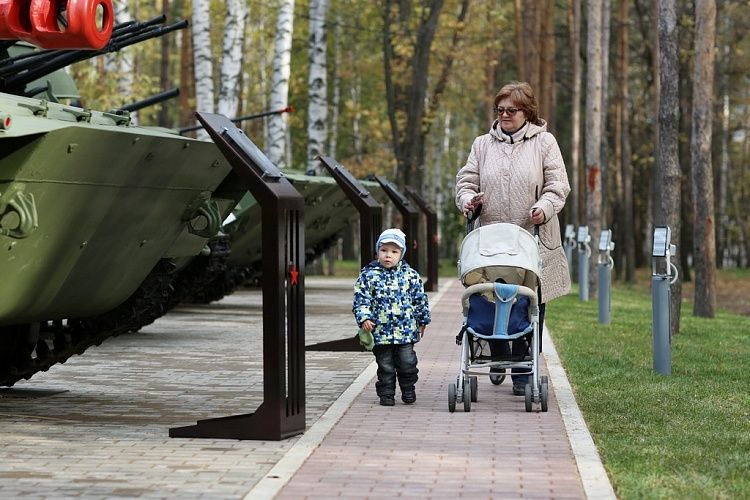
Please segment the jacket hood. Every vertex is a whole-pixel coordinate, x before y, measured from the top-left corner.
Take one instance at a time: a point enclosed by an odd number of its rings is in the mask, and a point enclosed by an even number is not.
[[[509,135],[502,131],[498,120],[496,119],[493,123],[490,129],[489,134],[496,139],[502,142],[507,142],[512,144],[525,141],[525,140],[547,131],[547,121],[541,120],[541,125],[535,125],[527,121],[519,130],[514,133]]]

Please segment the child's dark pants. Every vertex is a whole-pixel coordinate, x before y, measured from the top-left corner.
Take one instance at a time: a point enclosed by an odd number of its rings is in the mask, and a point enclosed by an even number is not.
[[[379,345],[374,346],[373,350],[378,366],[377,374],[376,391],[378,396],[395,396],[395,384],[397,378],[402,393],[412,391],[418,379],[417,357],[411,342],[407,344]]]

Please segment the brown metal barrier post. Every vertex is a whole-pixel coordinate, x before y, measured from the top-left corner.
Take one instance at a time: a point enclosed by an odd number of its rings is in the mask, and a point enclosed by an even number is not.
[[[382,229],[382,206],[360,182],[349,173],[347,169],[331,157],[321,156],[320,161],[333,177],[360,214],[360,234],[361,268],[372,261],[375,250],[375,244]]]
[[[360,235],[361,267],[367,265],[373,258],[375,244],[382,229],[382,209],[379,203],[363,185],[349,173],[347,169],[330,157],[324,156],[319,158],[324,167],[328,170],[360,214]],[[354,336],[336,340],[318,343],[306,346],[306,351],[362,351],[366,350],[359,344],[358,338]]]
[[[427,259],[427,279],[425,286],[425,291],[437,291],[438,287],[438,270],[439,266],[438,251],[438,221],[436,212],[429,206],[418,192],[414,188],[407,186],[406,189],[407,194],[414,200],[426,217]]]
[[[407,197],[402,194],[394,183],[381,176],[373,176],[381,186],[402,215],[403,221],[403,230],[406,235],[406,239],[409,246],[404,258],[412,267],[421,272],[419,261],[419,247],[418,243],[419,225],[419,211],[410,201]]]
[[[302,433],[305,429],[304,289],[304,199],[284,176],[252,142],[249,138],[226,117],[216,114],[196,113],[197,117],[231,165],[234,172],[261,206],[263,235],[262,247],[263,257],[263,378],[264,400],[254,413],[202,420],[191,426],[170,428],[169,437],[279,440]]]

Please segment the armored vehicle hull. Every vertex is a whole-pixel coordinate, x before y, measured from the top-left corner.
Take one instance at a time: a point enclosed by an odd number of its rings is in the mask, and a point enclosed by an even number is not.
[[[173,283],[179,267],[204,250],[244,191],[233,178],[230,167],[214,144],[154,130],[130,126],[128,116],[96,112],[36,99],[0,94],[0,251],[0,385],[9,385],[115,334],[135,330],[164,313],[174,293]]]

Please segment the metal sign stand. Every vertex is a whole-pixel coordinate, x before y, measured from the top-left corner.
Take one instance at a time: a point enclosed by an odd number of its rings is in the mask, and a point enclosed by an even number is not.
[[[407,194],[414,200],[426,217],[427,257],[427,279],[425,286],[425,291],[437,291],[438,287],[438,271],[439,267],[438,248],[438,221],[436,212],[430,207],[427,204],[420,194],[414,188],[406,187]]]
[[[304,199],[284,176],[252,142],[227,118],[218,114],[196,113],[197,117],[231,165],[234,171],[261,206],[263,234],[263,378],[264,400],[255,413],[202,420],[191,426],[170,428],[169,437],[279,440],[302,433],[305,429],[304,289]]]
[[[408,198],[403,195],[398,189],[394,183],[381,176],[374,176],[376,181],[381,185],[387,195],[396,206],[403,218],[403,230],[406,236],[407,243],[410,247],[407,251],[404,259],[415,269],[421,273],[421,269],[419,263],[418,240],[419,210],[415,208]]]
[[[361,268],[372,261],[375,253],[375,244],[382,230],[382,206],[362,184],[348,172],[346,168],[331,157],[321,156],[320,161],[333,177],[360,214],[360,234]]]
[[[363,185],[349,173],[347,169],[331,157],[321,156],[320,160],[323,165],[330,173],[358,211],[360,215],[360,234],[361,268],[370,263],[373,259],[376,241],[382,229],[382,208],[379,203]],[[306,346],[307,351],[366,351],[359,343],[358,338],[354,336],[332,341],[318,343]]]

